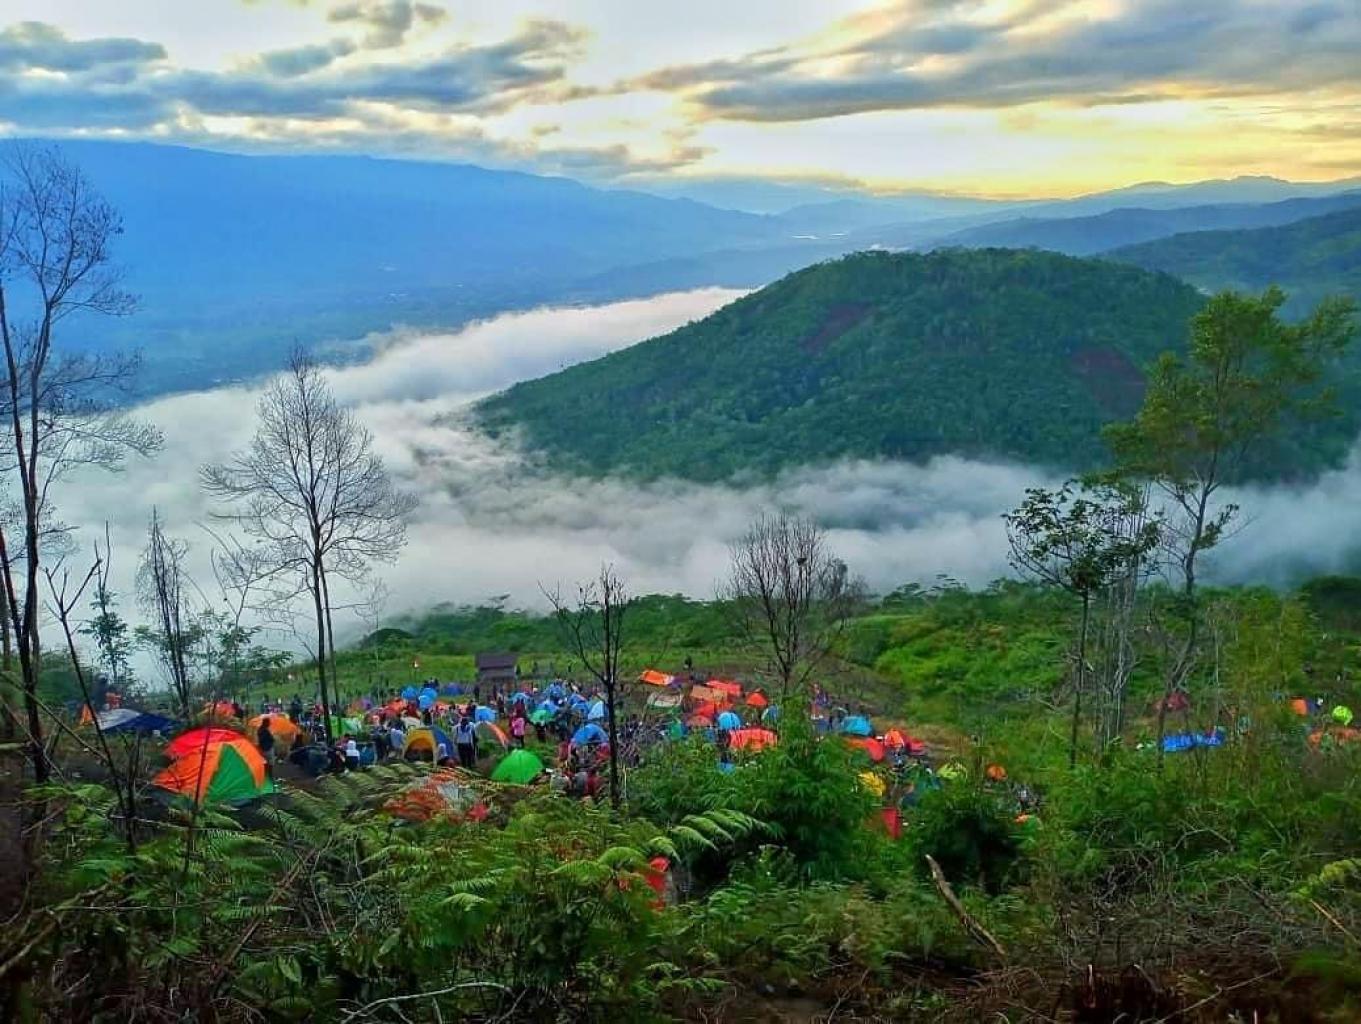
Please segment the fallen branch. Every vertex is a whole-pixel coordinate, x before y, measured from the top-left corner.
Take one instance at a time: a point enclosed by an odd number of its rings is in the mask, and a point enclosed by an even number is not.
[[[461,990],[476,988],[485,988],[496,989],[506,994],[512,991],[506,986],[495,982],[470,981],[431,991],[390,997],[374,1001],[349,1012],[342,1020],[340,1024],[346,1024],[357,1017],[368,1014],[373,1010],[381,1006],[416,1000],[433,998]]]
[[[1005,962],[1008,956],[1004,948],[966,909],[956,895],[935,859],[927,853],[925,858],[937,888],[946,902],[954,912],[970,936],[987,947],[1001,960]]]

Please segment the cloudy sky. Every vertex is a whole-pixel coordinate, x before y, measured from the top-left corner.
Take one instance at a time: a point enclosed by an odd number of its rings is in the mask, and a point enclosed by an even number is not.
[[[920,187],[994,195],[1071,194],[1152,179],[1183,181],[1248,173],[1317,180],[1361,174],[1361,1],[1347,0],[648,0],[0,0],[0,130],[13,134],[141,137],[236,149],[339,150],[460,160],[560,173],[604,183],[639,184],[662,177],[754,176],[852,183],[879,189]]]

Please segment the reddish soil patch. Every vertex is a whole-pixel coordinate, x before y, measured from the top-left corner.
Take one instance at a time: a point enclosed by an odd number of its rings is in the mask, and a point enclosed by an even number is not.
[[[1127,356],[1117,350],[1109,348],[1086,348],[1075,352],[1070,359],[1070,364],[1089,392],[1106,413],[1119,417],[1131,416],[1137,410],[1142,400],[1145,384],[1143,373]]]
[[[843,303],[832,306],[815,332],[804,338],[800,346],[807,354],[815,354],[827,348],[830,344],[864,319],[870,311],[870,305],[865,303]]]

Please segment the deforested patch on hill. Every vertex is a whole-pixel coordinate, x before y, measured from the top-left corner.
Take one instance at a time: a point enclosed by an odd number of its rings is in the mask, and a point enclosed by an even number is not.
[[[943,454],[1014,459],[1077,470],[1103,463],[1102,425],[1136,408],[1142,389],[1141,369],[1162,351],[1183,346],[1187,322],[1204,300],[1194,288],[1168,275],[1117,264],[1038,251],[983,249],[909,253],[865,252],[808,267],[667,335],[538,380],[522,383],[482,402],[475,413],[492,435],[513,434],[557,466],[594,474],[621,472],[644,479],[672,475],[700,481],[766,475],[784,467],[843,459],[925,460]]]

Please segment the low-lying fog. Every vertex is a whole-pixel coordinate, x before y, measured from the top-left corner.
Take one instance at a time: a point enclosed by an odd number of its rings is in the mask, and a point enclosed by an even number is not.
[[[1057,482],[1026,466],[941,457],[923,466],[900,463],[856,462],[796,470],[760,486],[697,485],[671,481],[642,486],[621,480],[595,481],[526,470],[515,453],[450,424],[457,410],[475,397],[636,342],[707,314],[741,293],[710,289],[589,308],[553,309],[504,315],[448,335],[390,335],[370,363],[331,371],[332,386],[372,430],[394,476],[421,497],[401,559],[379,570],[390,590],[389,614],[509,594],[513,605],[542,606],[540,586],[586,578],[605,560],[614,561],[634,592],[680,592],[707,598],[724,571],[728,544],[760,509],[779,506],[818,517],[830,530],[833,547],[875,590],[883,591],[909,581],[930,582],[940,573],[977,586],[1008,572],[1000,513],[1017,504],[1028,485]],[[114,535],[116,588],[128,598],[151,507],[157,505],[169,531],[193,544],[193,566],[209,592],[209,538],[196,524],[209,521],[210,509],[196,482],[199,467],[245,445],[253,431],[257,392],[246,387],[161,398],[138,411],[165,431],[166,449],[152,462],[134,464],[119,475],[84,473],[63,484],[58,509],[88,547],[107,519]],[[1266,489],[1235,495],[1252,521],[1213,558],[1212,570],[1222,579],[1280,582],[1303,573],[1341,570],[1358,544],[1361,460],[1354,454],[1350,464],[1305,490]]]

